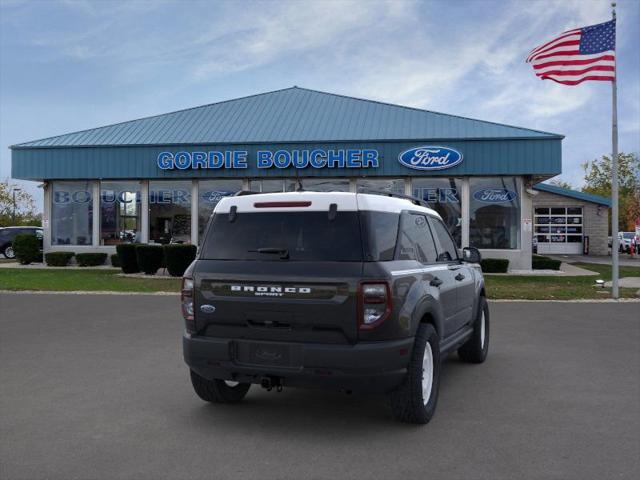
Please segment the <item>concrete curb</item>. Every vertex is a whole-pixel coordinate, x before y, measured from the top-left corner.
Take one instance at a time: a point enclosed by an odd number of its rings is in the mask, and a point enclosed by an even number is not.
[[[520,299],[489,299],[489,303],[640,303],[640,298],[622,298],[617,300],[608,298],[609,299],[576,299],[562,300],[558,299],[542,300]]]

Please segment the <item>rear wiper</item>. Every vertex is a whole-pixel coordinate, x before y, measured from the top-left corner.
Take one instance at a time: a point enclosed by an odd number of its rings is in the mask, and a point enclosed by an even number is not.
[[[254,252],[268,254],[279,254],[281,259],[285,260],[290,258],[289,257],[289,253],[287,249],[274,247],[263,247],[265,248],[260,248],[253,250],[248,250],[248,252]]]

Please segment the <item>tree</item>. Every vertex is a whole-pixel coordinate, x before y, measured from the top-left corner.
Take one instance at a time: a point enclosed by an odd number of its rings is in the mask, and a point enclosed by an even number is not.
[[[554,186],[565,189],[569,189],[569,190],[573,189],[573,188],[570,183],[569,183],[565,181],[560,178],[553,178],[555,179],[551,179],[548,183]]]
[[[619,203],[619,231],[633,231],[635,227],[635,221],[640,215],[640,161],[635,153],[630,154],[620,153],[618,157]],[[611,197],[611,157],[605,155],[601,158],[582,164],[585,173],[583,191],[607,197]]]
[[[41,214],[37,212],[34,199],[31,195],[24,190],[17,191],[15,195],[15,206],[13,192],[17,185],[12,185],[6,180],[0,182],[0,227],[14,225],[41,225]],[[15,220],[14,217],[14,206],[15,208]]]

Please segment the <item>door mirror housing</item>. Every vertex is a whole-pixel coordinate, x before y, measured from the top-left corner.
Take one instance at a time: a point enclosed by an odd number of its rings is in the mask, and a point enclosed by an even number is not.
[[[480,263],[482,259],[480,251],[474,247],[465,247],[462,252],[463,261],[470,263]]]

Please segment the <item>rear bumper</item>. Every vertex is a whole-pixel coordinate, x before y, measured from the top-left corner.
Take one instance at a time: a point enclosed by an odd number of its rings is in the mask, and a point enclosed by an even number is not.
[[[354,345],[313,344],[257,341],[193,336],[185,334],[183,338],[184,360],[190,368],[204,378],[232,380],[247,383],[259,383],[264,376],[277,377],[284,386],[332,389],[371,392],[387,392],[398,386],[404,379],[413,344],[413,338],[392,341],[359,343]]]

